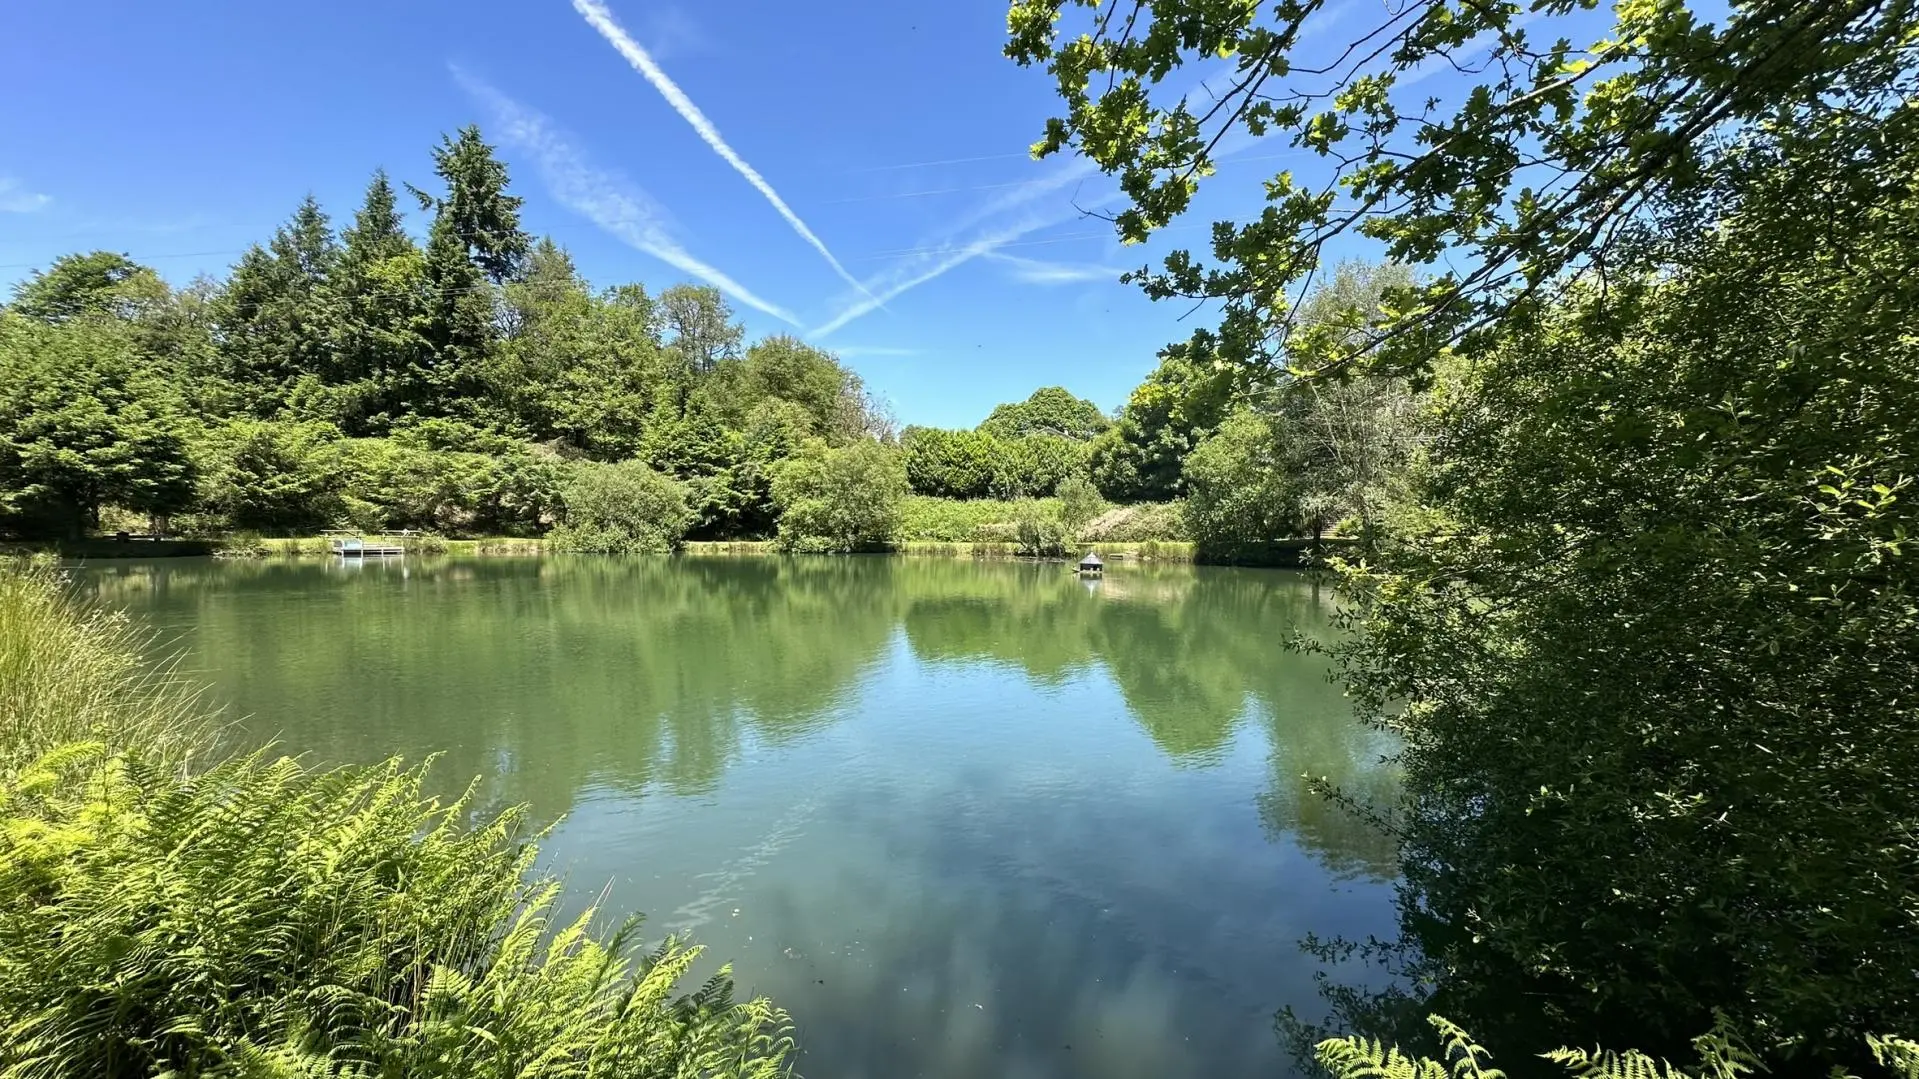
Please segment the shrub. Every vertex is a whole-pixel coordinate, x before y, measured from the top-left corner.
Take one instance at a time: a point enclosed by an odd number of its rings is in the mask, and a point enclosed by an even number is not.
[[[1075,472],[1062,480],[1056,488],[1060,504],[1060,519],[1070,538],[1077,539],[1083,531],[1104,509],[1105,504],[1098,491],[1087,477],[1081,472]]]
[[[359,529],[412,528],[455,534],[536,532],[557,511],[567,466],[557,457],[536,453],[524,444],[501,439],[487,444],[489,449],[504,449],[500,454],[436,449],[411,432],[408,439],[357,439],[341,442],[344,514]]]
[[[575,463],[561,494],[567,509],[565,520],[549,534],[548,545],[552,550],[604,554],[663,554],[678,548],[694,519],[684,486],[638,461],[617,464]]]
[[[960,499],[982,498],[992,494],[998,463],[998,440],[989,435],[976,432],[914,427],[907,430],[902,439],[905,456],[905,473],[913,492],[922,495]]]
[[[332,445],[341,438],[338,429],[323,423],[291,423],[238,419],[213,429],[194,447],[199,471],[198,505],[203,512],[214,515],[231,528],[275,532],[308,531],[334,524],[344,511],[340,500],[340,458]]]
[[[1266,550],[1274,541],[1298,534],[1302,517],[1302,484],[1281,451],[1281,435],[1273,418],[1244,409],[1231,415],[1189,455],[1183,468],[1189,496],[1184,505],[1183,524],[1206,558],[1239,559]]]
[[[1025,500],[1018,505],[1015,517],[1015,532],[1018,554],[1031,557],[1064,557],[1067,553],[1067,531],[1056,508],[1044,506],[1033,500]]]
[[[906,458],[906,475],[915,494],[960,499],[994,498],[1009,499],[1051,495],[1065,477],[1084,468],[1089,450],[1084,443],[1052,434],[1004,439],[985,432],[914,427],[907,430],[902,440]]]
[[[1005,540],[1011,533],[1018,506],[1014,501],[987,499],[960,500],[910,495],[903,500],[900,539],[957,543]],[[1052,500],[1039,499],[1040,505],[1053,505]]]
[[[776,544],[785,551],[844,552],[884,550],[896,543],[901,525],[901,507],[908,491],[905,470],[900,454],[876,442],[866,441],[841,449],[829,449],[816,441],[781,467],[774,480],[773,495],[781,513]]]

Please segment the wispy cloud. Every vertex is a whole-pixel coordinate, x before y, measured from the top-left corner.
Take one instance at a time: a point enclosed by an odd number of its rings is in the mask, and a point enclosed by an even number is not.
[[[556,200],[629,245],[715,287],[742,304],[798,327],[800,321],[789,311],[759,297],[720,270],[691,254],[672,237],[666,225],[666,213],[649,196],[618,175],[596,168],[555,129],[547,117],[519,103],[484,82],[455,67],[451,71],[462,87],[490,110],[501,137],[530,154],[543,181]]]
[[[892,357],[899,358],[916,356],[922,354],[920,349],[879,346],[843,346],[835,346],[831,351],[843,358],[880,357]]]
[[[1127,269],[1097,264],[1047,261],[1005,254],[995,250],[985,256],[1011,267],[1011,276],[1023,283],[1041,285],[1053,285],[1103,281],[1116,281]]]
[[[947,231],[948,239],[928,248],[867,282],[864,296],[849,303],[826,322],[808,333],[818,338],[834,332],[906,292],[938,278],[964,264],[1014,242],[1031,233],[1080,215],[1081,208],[1071,204],[1034,207],[1030,205],[1040,198],[1090,176],[1097,168],[1084,158],[1076,158],[1040,176],[990,198],[952,224]],[[959,238],[983,224],[990,229],[963,241]],[[1111,201],[1111,193],[1092,201],[1086,209]],[[1024,214],[1009,216],[1015,210],[1025,210]]]
[[[869,284],[866,296],[848,305],[826,322],[808,333],[812,338],[828,335],[901,295],[1028,233],[1058,222],[1056,218],[1029,219],[979,237],[962,245],[946,247],[910,260]]]
[[[739,155],[724,139],[709,119],[665,73],[650,54],[629,35],[600,0],[573,0],[574,9],[645,78],[713,150],[759,191],[796,233],[817,251],[841,278],[864,293],[867,288],[845,269],[824,243],[790,207],[763,176]]]
[[[26,190],[18,180],[10,177],[0,177],[0,212],[11,213],[30,213],[43,209],[52,202],[51,196]]]
[[[646,14],[641,35],[650,47],[650,52],[657,59],[711,52],[713,44],[701,27],[682,9],[671,5],[655,7]]]

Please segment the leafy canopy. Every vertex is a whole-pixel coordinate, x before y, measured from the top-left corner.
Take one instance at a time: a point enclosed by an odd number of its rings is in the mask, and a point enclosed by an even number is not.
[[[1443,345],[1469,335],[1568,270],[1602,269],[1631,247],[1646,211],[1707,195],[1724,164],[1716,150],[1770,124],[1811,130],[1881,118],[1912,90],[1908,58],[1919,22],[1912,5],[1874,1],[1737,0],[1709,17],[1685,1],[1613,4],[1610,29],[1590,29],[1592,3],[1576,0],[1419,2],[1352,25],[1349,7],[1324,0],[1135,0],[1014,0],[1006,55],[1051,72],[1063,108],[1034,147],[1040,156],[1071,148],[1118,178],[1127,202],[1114,222],[1122,240],[1140,241],[1186,212],[1219,165],[1264,140],[1303,152],[1318,165],[1269,177],[1257,215],[1213,226],[1209,262],[1182,251],[1133,276],[1151,296],[1219,300],[1220,328],[1198,332],[1194,343],[1236,364],[1336,364],[1355,354],[1342,333],[1293,333],[1292,309],[1312,283],[1326,247],[1356,235],[1379,243],[1390,261],[1435,270],[1426,281],[1392,296],[1393,315],[1367,335],[1392,367],[1422,370]],[[1450,98],[1422,93],[1417,78],[1434,69],[1462,72],[1468,87]]]

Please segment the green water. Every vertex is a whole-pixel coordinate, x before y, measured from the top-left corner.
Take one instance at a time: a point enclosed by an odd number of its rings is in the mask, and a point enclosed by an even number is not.
[[[654,932],[688,932],[734,964],[742,992],[771,993],[796,1017],[803,1074],[815,1077],[1083,1076],[1110,1079],[1285,1075],[1292,1067],[1271,1022],[1281,1006],[1322,1014],[1302,936],[1392,936],[1390,845],[1300,788],[1300,774],[1325,775],[1362,794],[1388,791],[1378,737],[1355,727],[1321,663],[1282,648],[1292,633],[1327,634],[1331,599],[1304,577],[1271,571],[1118,569],[1089,583],[1058,567],[923,559],[680,559],[96,564],[81,573],[86,585],[153,626],[237,721],[239,734],[333,763],[438,753],[447,790],[479,775],[486,803],[527,803],[541,822],[561,821],[544,849],[582,902],[608,888],[610,906],[647,911]]]

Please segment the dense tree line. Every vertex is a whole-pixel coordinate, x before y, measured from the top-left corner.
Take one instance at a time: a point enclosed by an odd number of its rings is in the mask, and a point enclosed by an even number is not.
[[[530,534],[563,522],[576,501],[585,519],[561,533],[570,542],[605,547],[609,490],[629,481],[665,494],[642,502],[662,516],[629,542],[648,549],[691,536],[765,536],[776,530],[775,475],[788,460],[893,436],[856,375],[827,353],[788,336],[749,343],[717,290],[680,284],[655,295],[636,283],[594,291],[557,244],[525,234],[505,167],[473,127],[444,140],[433,154],[436,190],[405,189],[426,219],[424,244],[407,233],[402,193],[377,172],[351,222],[337,233],[322,206],[308,197],[269,241],[245,251],[226,279],[172,289],[151,270],[108,251],[66,256],[21,284],[0,317],[0,529],[20,535],[64,535],[98,526],[106,508],[167,518],[177,527],[297,532],[338,525]]]
[[[1270,409],[1273,386],[1254,391],[1218,358],[1184,345],[1169,350],[1115,416],[1058,386],[998,407],[973,430],[910,427],[899,434],[850,369],[794,336],[748,342],[718,290],[678,284],[655,295],[638,283],[594,290],[556,243],[525,234],[504,166],[472,127],[434,149],[435,190],[399,187],[378,171],[343,229],[309,196],[267,242],[248,248],[226,277],[172,288],[150,269],[109,251],[65,256],[20,284],[0,317],[0,534],[66,536],[147,516],[176,531],[302,533],[338,526],[554,537],[557,546],[600,552],[669,549],[688,538],[784,538],[794,548],[881,548],[894,544],[900,506],[855,496],[898,491],[948,499],[1048,499],[1071,486],[1074,501],[1164,502],[1196,494],[1191,526],[1217,557],[1238,558],[1281,536],[1333,527],[1355,508],[1353,498],[1326,496],[1302,457],[1283,512],[1225,513],[1253,447],[1244,442],[1247,410]],[[1002,523],[1034,553],[1059,553],[1090,516],[1028,507]],[[843,469],[887,480],[871,488],[828,482]],[[1204,453],[1190,476],[1187,462],[1217,429],[1234,433]],[[424,215],[424,243],[408,233],[406,208]],[[844,451],[880,443],[894,459],[876,473],[880,455]]]

